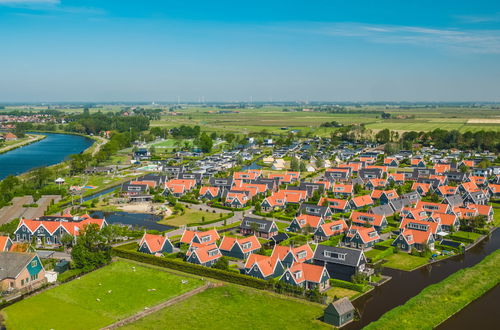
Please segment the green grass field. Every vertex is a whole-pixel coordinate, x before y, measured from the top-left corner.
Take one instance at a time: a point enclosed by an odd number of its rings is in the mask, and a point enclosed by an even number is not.
[[[304,329],[314,329],[331,328],[317,320],[323,313],[324,306],[288,298],[274,294],[232,285],[224,285],[226,286],[209,289],[172,306],[144,318],[122,328],[126,329],[163,329],[173,327],[177,329]]]
[[[369,130],[377,131],[385,128],[402,131],[410,130],[421,131],[428,131],[438,128],[451,130],[456,129],[462,132],[467,131],[490,130],[500,130],[498,119],[500,111],[489,107],[476,108],[462,107],[415,108],[407,109],[381,106],[347,107],[348,110],[365,111],[367,113],[338,113],[316,112],[283,112],[283,107],[275,106],[266,106],[262,108],[234,109],[240,113],[209,113],[209,111],[218,112],[217,108],[188,106],[178,111],[179,116],[163,116],[161,120],[153,121],[151,126],[174,127],[182,124],[189,125],[200,125],[205,131],[244,133],[266,131],[272,133],[285,133],[289,131],[280,129],[286,127],[290,130],[298,129],[305,133],[310,131],[319,136],[328,136],[335,128],[324,128],[319,126],[325,122],[336,121],[343,124],[364,123]],[[382,111],[390,113],[394,116],[401,115],[414,117],[410,118],[383,120],[380,115],[369,111]]]
[[[159,221],[160,224],[171,225],[176,226],[187,225],[193,223],[202,223],[202,217],[205,217],[205,222],[207,222],[221,218],[220,217],[220,213],[215,213],[203,211],[188,209],[186,207],[184,215],[175,216],[174,218],[166,219]]]
[[[478,298],[489,290],[496,286],[500,281],[500,251],[498,250],[487,257],[481,262],[473,267],[464,269],[457,272],[438,283],[425,288],[421,293],[411,299],[403,305],[395,308],[383,315],[379,320],[368,325],[365,329],[371,330],[382,329],[432,329],[459,311],[472,301]]]
[[[420,266],[424,265],[428,262],[428,258],[415,256],[409,254],[405,252],[400,252],[388,256],[384,258],[388,261],[382,265],[385,267],[403,270],[406,271],[410,271]]]
[[[49,290],[14,304],[1,311],[8,329],[16,330],[37,329],[98,329],[141,311],[146,307],[155,305],[161,302],[191,290],[203,284],[201,280],[190,278],[186,278],[136,264],[131,262],[119,261],[55,288]],[[187,285],[180,282],[184,279],[188,279]],[[135,271],[131,268],[135,266]]]

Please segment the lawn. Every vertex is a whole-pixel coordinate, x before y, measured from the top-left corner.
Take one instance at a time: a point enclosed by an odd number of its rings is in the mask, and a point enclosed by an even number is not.
[[[416,268],[426,264],[428,262],[428,258],[415,256],[409,254],[405,252],[400,252],[388,256],[384,258],[388,262],[384,263],[384,267],[398,269],[406,271],[410,271]]]
[[[5,325],[9,329],[98,329],[141,311],[148,306],[152,306],[202,285],[203,281],[192,278],[186,278],[129,262],[119,261],[69,282],[14,304],[1,311],[5,319]],[[189,280],[186,284],[181,284],[182,279]]]
[[[472,232],[459,231],[452,233],[452,236],[454,236],[462,238],[466,238],[476,240],[481,237],[481,234],[476,233]]]
[[[334,297],[340,298],[347,297],[351,299],[353,297],[360,294],[360,292],[344,288],[338,287],[333,287],[326,291],[326,292],[329,298],[330,298],[329,301],[333,301]]]
[[[384,314],[379,320],[368,325],[365,329],[430,329],[434,328],[494,287],[500,282],[500,251],[498,250],[488,256],[480,263],[470,268],[463,269],[453,274],[442,281],[426,288],[419,294],[411,299],[403,305],[395,308]]]
[[[220,213],[215,213],[203,211],[188,209],[186,207],[184,214],[176,216],[172,218],[167,218],[158,222],[161,224],[176,226],[188,225],[192,223],[203,223],[202,218],[204,217],[206,222],[212,221],[220,218]],[[226,214],[224,212],[223,216]]]
[[[171,326],[177,329],[297,329],[314,329],[331,328],[327,325],[315,320],[323,314],[324,306],[297,300],[262,291],[231,285],[209,289],[181,302],[135,322],[124,327],[124,329],[164,329]]]

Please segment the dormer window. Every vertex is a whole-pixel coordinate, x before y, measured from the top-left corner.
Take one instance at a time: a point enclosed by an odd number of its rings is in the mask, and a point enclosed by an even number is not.
[[[209,250],[208,253],[209,256],[214,256],[218,254],[218,250],[216,249],[211,249],[213,250]]]
[[[250,249],[252,245],[251,242],[245,242],[244,244],[243,242],[242,248],[245,250],[249,249],[249,247]]]
[[[307,254],[307,252],[305,251],[301,251],[297,253],[297,259],[302,259],[306,258]]]
[[[208,236],[203,236],[201,239],[202,242],[206,242],[210,241],[211,237],[211,235],[206,235]]]
[[[302,271],[298,271],[293,274],[295,278],[296,279],[300,279],[302,276]]]

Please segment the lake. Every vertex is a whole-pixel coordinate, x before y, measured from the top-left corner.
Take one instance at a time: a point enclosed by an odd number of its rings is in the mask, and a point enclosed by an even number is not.
[[[18,175],[38,167],[54,165],[63,161],[70,155],[80,153],[92,145],[93,143],[92,139],[77,135],[46,133],[39,133],[47,137],[39,142],[24,146],[0,155],[0,181],[9,175]]]

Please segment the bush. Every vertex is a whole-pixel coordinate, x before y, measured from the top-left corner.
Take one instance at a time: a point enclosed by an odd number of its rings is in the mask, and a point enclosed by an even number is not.
[[[476,241],[475,240],[470,238],[462,237],[454,235],[450,235],[448,238],[458,242],[468,243],[472,243]]]

